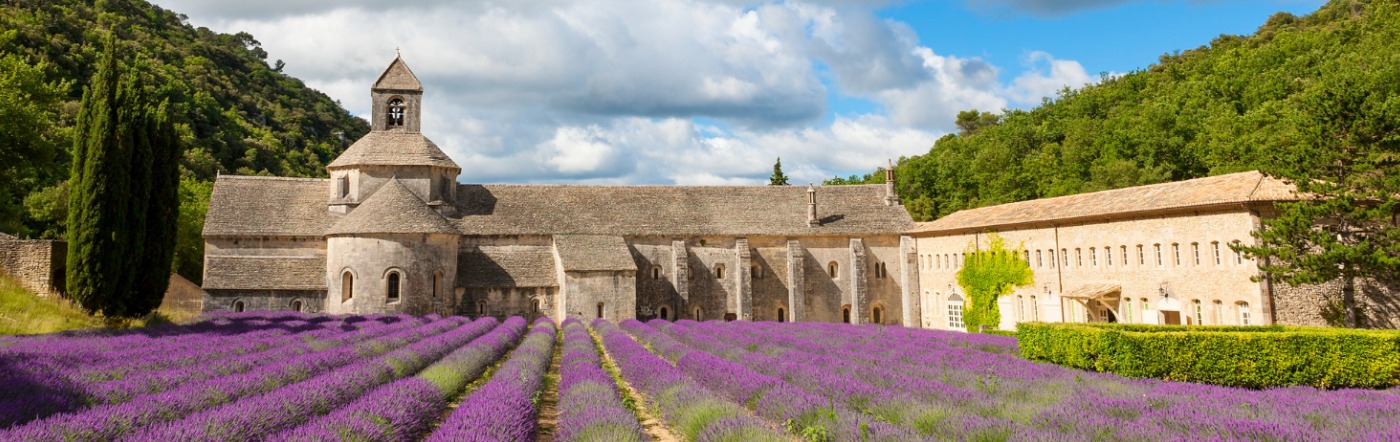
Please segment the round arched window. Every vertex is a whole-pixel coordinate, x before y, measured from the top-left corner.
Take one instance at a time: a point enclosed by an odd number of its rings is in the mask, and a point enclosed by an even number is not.
[[[387,126],[394,127],[399,126],[403,126],[405,117],[405,108],[403,100],[398,98],[394,98],[388,103]]]

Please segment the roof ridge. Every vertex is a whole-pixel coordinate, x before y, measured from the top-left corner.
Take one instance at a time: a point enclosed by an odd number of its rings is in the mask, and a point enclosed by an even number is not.
[[[329,178],[297,177],[263,176],[254,175],[219,175],[216,179],[251,180],[265,180],[288,181],[313,182],[325,181]]]
[[[387,233],[445,233],[458,234],[459,230],[453,226],[452,222],[430,207],[421,198],[395,177],[392,177],[348,214],[336,223],[327,231],[327,235]]]

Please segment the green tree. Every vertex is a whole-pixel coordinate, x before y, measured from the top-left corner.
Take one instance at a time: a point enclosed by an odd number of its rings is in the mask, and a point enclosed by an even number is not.
[[[1296,146],[1280,154],[1275,172],[1296,183],[1304,199],[1297,202],[1277,204],[1278,216],[1264,221],[1264,228],[1255,232],[1258,246],[1236,246],[1237,250],[1258,259],[1266,276],[1294,285],[1340,281],[1343,324],[1348,327],[1366,326],[1356,301],[1356,281],[1360,278],[1400,279],[1400,202],[1400,93],[1400,56],[1389,65],[1377,66],[1363,76],[1358,69],[1302,96],[1301,114],[1296,117]]]
[[[57,124],[59,104],[69,86],[67,82],[46,80],[46,71],[51,67],[45,63],[30,64],[23,55],[3,53],[0,57],[0,231],[13,232],[25,235],[32,233],[23,222],[27,211],[22,203],[30,189],[51,184],[55,179],[61,179],[61,166],[66,159],[64,150],[59,147],[58,141],[62,136]],[[13,38],[16,33],[12,31],[0,33],[0,47]]]
[[[956,117],[955,123],[959,130],[959,136],[965,137],[974,135],[978,133],[984,128],[996,125],[999,121],[999,116],[989,112],[983,112],[973,109],[974,110],[960,111]]]
[[[130,161],[130,141],[126,139],[119,115],[121,85],[114,41],[110,36],[106,39],[107,47],[99,59],[94,76],[85,89],[77,124],[70,180],[67,241],[68,245],[66,288],[68,295],[86,310],[97,312],[114,310],[124,289],[125,275],[128,269],[127,241],[123,234],[127,231],[128,191],[126,168]]]
[[[212,191],[212,183],[191,178],[180,179],[179,188],[179,218],[175,252],[173,260],[173,270],[196,284],[202,284],[202,280],[204,241],[202,235],[205,216],[207,212]]]
[[[152,106],[137,69],[127,69],[123,75],[114,53],[123,50],[109,34],[95,77],[84,95],[75,140],[68,209],[68,293],[87,310],[113,316],[141,316],[158,306],[169,281],[178,209],[180,143],[172,123],[165,116],[169,105]]]
[[[968,295],[963,314],[963,321],[969,331],[980,331],[983,325],[994,330],[1000,325],[1001,317],[997,301],[999,297],[1013,292],[1015,288],[1033,285],[1033,273],[1028,263],[1022,257],[1023,248],[1007,249],[1003,238],[993,232],[989,237],[989,247],[985,250],[977,250],[974,245],[969,245],[962,268],[956,275],[958,283]]]
[[[775,186],[784,185],[789,185],[789,179],[783,172],[781,168],[781,158],[779,157],[773,167],[773,172],[770,178],[769,185]]]

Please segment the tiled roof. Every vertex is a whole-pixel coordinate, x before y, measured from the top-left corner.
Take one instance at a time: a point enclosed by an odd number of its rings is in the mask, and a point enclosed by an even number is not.
[[[331,170],[370,165],[393,166],[432,166],[443,167],[460,171],[460,167],[446,154],[421,133],[398,131],[371,131],[353,144],[326,167]]]
[[[206,257],[206,276],[203,282],[203,289],[274,290],[326,290],[326,259],[322,256],[293,257],[283,256],[228,256],[212,255]]]
[[[468,235],[560,234],[637,236],[656,235],[770,235],[774,236],[887,234],[907,231],[915,226],[904,206],[885,206],[883,185],[823,186],[817,188],[817,216],[824,221],[820,227],[807,226],[807,196],[805,186],[602,186],[580,185],[462,185],[458,187],[459,230]]]
[[[555,272],[555,264],[552,251],[544,247],[475,247],[461,252],[458,263],[458,284],[464,287],[554,287],[558,285]]]
[[[397,179],[390,179],[356,208],[332,226],[325,234],[332,235],[415,233],[439,233],[454,234],[458,233],[453,224],[430,207]]]
[[[205,222],[204,236],[322,236],[332,221],[327,208],[328,198],[328,180],[322,179],[237,176],[224,175],[218,177],[214,185]]]
[[[423,91],[422,85],[406,64],[401,58],[396,57],[375,82],[371,89],[407,90],[412,91]]]
[[[626,243],[621,236],[591,235],[556,235],[553,240],[564,271],[636,271],[637,267]]]
[[[1026,201],[960,211],[931,222],[920,223],[912,232],[919,233],[950,232],[1012,227],[1016,226],[1098,219],[1146,213],[1265,201],[1285,201],[1298,199],[1293,185],[1255,171],[1250,171],[1189,180]]]

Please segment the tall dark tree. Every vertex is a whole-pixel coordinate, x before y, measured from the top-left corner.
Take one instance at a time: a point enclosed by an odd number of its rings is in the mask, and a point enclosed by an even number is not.
[[[123,277],[128,267],[127,240],[121,233],[127,231],[128,213],[128,166],[130,162],[130,143],[121,124],[119,93],[121,84],[114,40],[109,36],[106,40],[107,49],[100,55],[93,78],[85,89],[77,122],[70,180],[67,241],[69,249],[67,259],[66,288],[68,295],[86,309],[95,312],[112,310],[122,292]]]
[[[779,157],[773,167],[773,172],[771,176],[769,185],[789,185],[789,179],[783,172],[781,168],[781,158]]]
[[[1302,97],[1301,112],[1296,118],[1296,148],[1280,152],[1275,172],[1295,182],[1304,199],[1294,203],[1278,204],[1279,216],[1264,222],[1264,229],[1254,233],[1260,244],[1237,248],[1252,257],[1261,258],[1261,268],[1267,276],[1294,285],[1340,282],[1342,319],[1346,327],[1365,326],[1356,301],[1357,281],[1362,278],[1400,280],[1400,226],[1396,226],[1400,208],[1396,195],[1400,195],[1400,68],[1392,64],[1370,68],[1366,74],[1346,74]]]
[[[178,210],[179,140],[171,121],[165,116],[168,106],[152,107],[137,70],[129,70],[123,75],[114,54],[121,49],[110,36],[93,81],[83,97],[74,151],[75,156],[70,185],[69,222],[68,293],[86,309],[114,316],[141,316],[158,306],[168,283]]]

